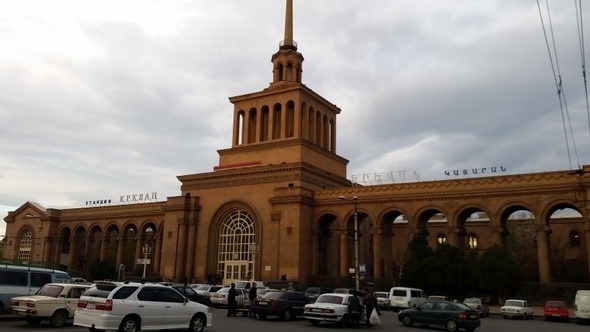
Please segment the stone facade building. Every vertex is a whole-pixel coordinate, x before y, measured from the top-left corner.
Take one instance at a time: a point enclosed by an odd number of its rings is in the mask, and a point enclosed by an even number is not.
[[[465,250],[484,250],[495,244],[504,245],[507,237],[516,235],[512,225],[527,225],[520,230],[534,236],[539,281],[550,281],[555,272],[552,268],[552,255],[585,264],[586,280],[589,274],[590,232],[588,195],[590,188],[590,165],[574,172],[562,171],[520,175],[491,175],[474,178],[360,186],[347,178],[347,160],[337,154],[337,118],[341,112],[339,108],[303,84],[303,57],[293,39],[292,0],[287,0],[284,39],[271,59],[273,72],[272,83],[261,91],[229,98],[234,107],[231,148],[219,150],[219,163],[212,172],[179,176],[180,195],[153,202],[65,209],[45,208],[33,202],[25,203],[5,218],[7,224],[3,258],[31,262],[53,263],[77,276],[87,276],[92,262],[106,261],[125,266],[127,274],[140,275],[144,267],[149,277],[179,281],[203,281],[207,275],[219,274],[226,283],[236,279],[277,280],[282,277],[299,283],[300,287],[320,283],[350,281],[352,272],[366,272],[367,277],[393,284],[398,274],[408,242],[416,235],[426,236],[431,246],[447,243]],[[573,216],[562,217],[558,211],[575,211]],[[517,211],[525,211],[525,218],[514,218]],[[350,270],[360,264],[363,270]]]

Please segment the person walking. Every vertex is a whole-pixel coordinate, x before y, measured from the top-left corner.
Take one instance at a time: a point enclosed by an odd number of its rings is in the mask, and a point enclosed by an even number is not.
[[[367,324],[370,328],[372,325],[370,321],[370,318],[373,310],[376,310],[377,314],[381,316],[381,314],[378,308],[378,302],[376,297],[373,291],[368,289],[364,298],[363,303],[364,304],[366,309],[366,314]]]
[[[249,298],[249,308],[248,317],[253,318],[255,318],[255,314],[252,311],[252,306],[254,303],[257,297],[257,291],[256,282],[252,282],[251,287],[249,290],[248,296]]]
[[[228,294],[228,311],[227,315],[228,317],[232,316],[236,316],[237,303],[236,298],[237,292],[235,288],[235,283],[231,283],[230,288]]]
[[[362,311],[362,307],[360,298],[356,295],[353,295],[349,297],[348,308],[349,313],[351,322],[351,326],[355,328],[358,328],[360,323],[360,319]]]

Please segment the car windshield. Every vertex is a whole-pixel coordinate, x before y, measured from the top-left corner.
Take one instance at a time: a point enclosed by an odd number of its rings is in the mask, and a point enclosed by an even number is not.
[[[505,303],[505,306],[523,306],[523,305],[522,301],[511,300],[507,300]]]
[[[332,295],[321,295],[316,302],[317,303],[323,303],[338,304],[342,304],[343,302],[343,297]]]
[[[306,293],[311,294],[318,294],[320,293],[320,289],[318,288],[308,288],[306,291]]]
[[[480,300],[478,299],[472,298],[468,298],[464,300],[464,303],[467,303],[478,304]]]
[[[561,308],[566,307],[565,303],[561,302],[547,302],[547,307],[556,308]]]
[[[280,297],[284,294],[283,292],[271,291],[272,292],[268,292],[262,297],[265,299],[277,299],[282,298]]]
[[[192,288],[188,287],[182,287],[182,288],[187,295],[195,295],[196,293]]]
[[[53,285],[45,285],[35,294],[38,295],[46,296],[50,297],[57,298],[61,292],[63,288],[63,286]]]
[[[201,291],[208,291],[211,287],[207,285],[201,285],[203,286],[199,286],[196,288],[194,289]]]
[[[462,310],[470,310],[472,309],[467,306],[461,303],[454,303],[454,305],[455,305],[461,309]]]
[[[388,296],[388,294],[386,293],[376,293],[376,296],[379,298],[387,298]]]

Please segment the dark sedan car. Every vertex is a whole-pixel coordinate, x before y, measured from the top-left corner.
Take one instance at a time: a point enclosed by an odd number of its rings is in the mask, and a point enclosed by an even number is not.
[[[192,288],[188,286],[178,285],[173,285],[175,286],[170,286],[179,292],[187,298],[192,301],[200,303],[209,306],[213,305],[212,304],[210,298],[207,296],[196,293],[196,291]]]
[[[464,328],[468,332],[473,332],[476,328],[480,326],[480,317],[478,312],[461,303],[456,303],[444,301],[428,301],[415,308],[407,309],[400,311],[398,318],[403,325],[408,327],[417,324],[421,325],[442,326],[446,328],[449,332],[454,332]]]
[[[275,292],[271,292],[267,293],[262,297],[255,300],[254,304],[251,304],[250,309],[259,319],[263,320],[270,316],[277,316],[287,321],[299,316],[303,315],[304,306],[308,303],[308,300],[304,293],[299,291],[286,291],[284,292],[279,291]]]

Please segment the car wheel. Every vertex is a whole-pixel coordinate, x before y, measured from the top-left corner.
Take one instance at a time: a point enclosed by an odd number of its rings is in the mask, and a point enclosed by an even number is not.
[[[206,321],[202,314],[198,314],[192,317],[189,327],[188,331],[191,332],[202,332],[206,325]]]
[[[508,316],[507,315],[503,315],[503,319],[508,319]]]
[[[445,325],[446,329],[450,332],[454,332],[458,331],[458,326],[456,321],[452,320],[448,320]]]
[[[261,320],[265,320],[267,317],[267,315],[265,314],[257,314],[258,319]]]
[[[61,311],[57,311],[51,316],[50,321],[51,325],[54,327],[59,328],[65,326],[67,318],[67,316],[65,312]]]
[[[125,317],[122,321],[119,327],[119,332],[138,332],[141,330],[140,325],[138,318],[132,317]]]
[[[42,320],[41,318],[35,317],[25,317],[25,320],[29,325],[34,326],[38,325]]]
[[[289,309],[287,309],[283,314],[282,316],[283,320],[288,321],[292,319],[293,318],[292,315],[292,311]]]
[[[413,325],[413,321],[411,317],[408,315],[404,315],[401,319],[403,326],[410,327]]]
[[[348,314],[344,314],[341,319],[340,322],[340,326],[344,327],[348,327],[350,324],[350,318]]]
[[[475,328],[473,327],[469,327],[471,328],[466,328],[466,331],[469,332],[474,332],[475,330]]]

